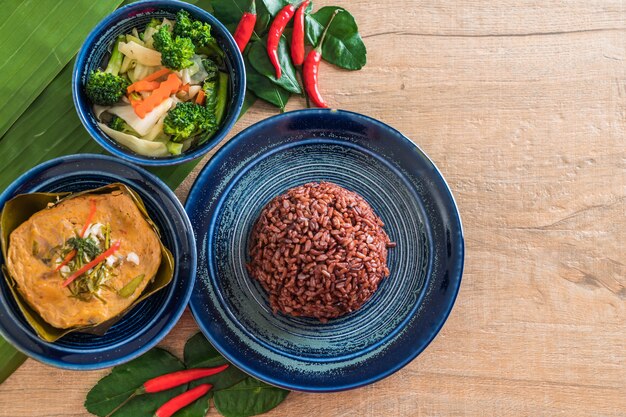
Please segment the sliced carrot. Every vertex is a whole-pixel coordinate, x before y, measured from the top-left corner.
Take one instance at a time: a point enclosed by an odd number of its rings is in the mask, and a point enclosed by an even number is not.
[[[137,92],[144,91],[152,91],[159,87],[160,83],[157,81],[144,81],[142,80],[130,85],[127,89],[127,93]]]
[[[141,83],[155,81],[159,78],[163,77],[171,72],[168,68],[164,68],[157,71],[132,84],[127,88],[127,92],[130,93],[134,91],[147,91],[145,90],[137,89],[136,85]]]
[[[182,83],[176,74],[170,74],[166,80],[162,82],[159,87],[152,92],[152,94],[137,104],[133,106],[135,112],[140,118],[144,118],[148,113],[154,109],[164,101],[172,94],[178,90]]]
[[[188,83],[183,85],[179,88],[179,90],[177,91],[181,92],[179,91],[189,92],[189,85]]]
[[[163,68],[163,69],[157,71],[151,74],[140,80],[138,81],[154,81],[161,77],[166,75],[170,73],[172,71],[171,70],[167,68]]]
[[[200,105],[204,105],[204,103],[206,96],[205,92],[201,89],[200,89],[197,95],[195,102]]]
[[[111,246],[111,247],[104,252],[99,255],[93,260],[85,265],[65,280],[62,284],[63,287],[66,287],[77,278],[86,272],[105,260],[109,256],[114,254],[119,249],[121,245],[120,241],[115,241]]]

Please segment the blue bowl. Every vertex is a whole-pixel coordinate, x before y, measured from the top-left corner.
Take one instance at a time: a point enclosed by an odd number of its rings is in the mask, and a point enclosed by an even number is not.
[[[0,195],[0,209],[15,195],[24,193],[78,191],[100,187],[115,182],[125,183],[141,196],[150,215],[161,231],[163,244],[173,253],[175,261],[174,276],[170,284],[136,306],[102,336],[76,332],[71,333],[52,343],[40,339],[24,318],[17,305],[4,279],[0,278],[0,334],[18,349],[27,355],[47,364],[68,369],[83,370],[105,368],[129,361],[155,346],[174,326],[182,314],[188,302],[195,278],[196,264],[196,248],[190,222],[181,204],[168,186],[152,174],[143,169],[110,156],[83,154],[54,159],[35,167],[20,177]],[[0,265],[5,262],[0,253]]]
[[[72,95],[79,118],[91,137],[110,153],[130,162],[148,166],[163,166],[179,164],[205,155],[227,135],[236,121],[243,104],[246,86],[245,70],[242,56],[231,34],[214,16],[196,6],[184,2],[172,0],[162,0],[158,1],[141,1],[119,8],[104,19],[91,31],[78,53],[74,67],[72,79]],[[190,149],[180,155],[164,157],[148,157],[136,153],[113,140],[98,127],[91,103],[84,93],[84,87],[90,72],[102,67],[103,60],[108,56],[110,46],[119,35],[129,33],[133,27],[142,28],[153,18],[163,18],[174,19],[176,12],[182,9],[187,11],[194,18],[209,23],[212,28],[212,33],[225,55],[225,61],[230,80],[229,93],[229,101],[226,107],[226,114],[219,130],[204,144]]]
[[[442,327],[452,307],[460,285],[463,266],[464,248],[461,222],[453,196],[439,171],[423,152],[401,133],[376,120],[351,112],[328,110],[304,110],[275,116],[246,129],[221,148],[203,169],[192,188],[186,204],[198,245],[198,276],[190,303],[192,312],[202,331],[222,354],[246,372],[271,384],[298,391],[323,392],[346,390],[372,383],[400,369],[424,350]],[[294,186],[322,180],[336,183],[363,196],[385,223],[385,230],[398,247],[389,250],[390,276],[382,281],[377,292],[360,310],[324,324],[314,319],[298,318],[272,313],[266,292],[246,273],[247,244],[252,226],[264,205],[275,196]]]

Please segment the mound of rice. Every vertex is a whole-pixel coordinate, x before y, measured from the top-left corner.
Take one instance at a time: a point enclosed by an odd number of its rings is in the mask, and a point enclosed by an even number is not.
[[[371,207],[362,197],[333,183],[322,182],[307,184],[293,188],[271,200],[264,208],[254,226],[249,241],[249,260],[247,267],[249,274],[260,282],[269,295],[269,300],[274,313],[279,312],[294,316],[314,317],[324,322],[358,309],[373,295],[382,279],[390,274],[387,265],[387,248],[395,246],[383,229],[384,224]]]

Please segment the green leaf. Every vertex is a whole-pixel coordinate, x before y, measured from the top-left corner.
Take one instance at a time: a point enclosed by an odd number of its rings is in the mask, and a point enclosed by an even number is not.
[[[358,31],[357,25],[352,15],[344,9],[340,7],[329,6],[323,8],[312,14],[306,16],[305,28],[307,40],[311,45],[316,46],[318,43],[324,28],[329,21],[336,8],[342,10],[335,18],[327,34],[322,47],[322,56],[324,60],[343,68],[351,70],[357,70],[363,67],[366,62],[366,48]]]
[[[298,82],[296,74],[296,70],[291,60],[290,53],[290,47],[285,37],[281,36],[278,49],[279,62],[282,70],[282,74],[280,79],[276,79],[274,67],[269,59],[266,46],[266,38],[259,42],[253,42],[250,46],[248,54],[248,59],[253,68],[258,72],[266,77],[275,84],[292,93],[301,94],[302,90]]]
[[[20,1],[2,2],[4,18],[0,24],[0,54],[3,58],[0,64],[0,72],[2,76],[2,85],[0,89],[0,138],[8,129],[70,60],[78,50],[89,32],[98,22],[118,6],[122,0],[78,0],[70,2],[48,0],[44,1]]]
[[[248,8],[251,0],[210,0],[211,8],[212,6],[214,16],[223,24],[227,25],[232,24],[237,25],[243,14]]]
[[[28,357],[18,351],[10,345],[7,341],[0,337],[0,384],[6,380],[26,359]]]
[[[138,358],[125,364],[114,367],[111,373],[100,380],[89,392],[84,405],[89,412],[101,417],[105,416],[126,401],[144,382],[155,377],[172,372],[183,370],[184,366],[181,361],[167,351],[159,348],[154,348]],[[162,404],[175,396],[180,394],[187,389],[186,384],[173,389],[154,394],[145,394],[134,397],[114,413],[112,417],[126,417],[151,416]]]
[[[249,63],[247,59],[246,61],[247,88],[251,91],[258,97],[278,107],[284,112],[285,107],[290,96],[290,93],[281,87],[275,84],[266,77],[254,69]]]
[[[288,395],[289,391],[266,384],[251,377],[249,377],[241,382],[229,388],[215,392],[213,399],[216,409],[225,417],[246,417],[264,413],[278,406]]]
[[[263,5],[265,10],[269,13],[271,17],[275,17],[278,12],[288,4],[289,3],[287,1],[281,0],[260,0]],[[294,2],[289,2],[290,3],[294,4]]]

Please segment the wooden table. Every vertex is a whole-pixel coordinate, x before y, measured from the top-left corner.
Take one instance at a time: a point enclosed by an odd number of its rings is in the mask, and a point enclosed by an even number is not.
[[[572,0],[568,1],[502,0],[411,1],[397,0],[391,8],[387,2],[365,1],[340,2],[355,15],[368,48],[368,65],[359,72],[340,71],[328,65],[322,66],[321,87],[334,106],[370,115],[392,125],[414,140],[437,164],[448,181],[459,205],[466,233],[466,267],[461,290],[452,314],[438,337],[416,360],[395,375],[368,387],[343,393],[320,395],[294,393],[268,416],[446,416],[469,415],[508,416],[626,416],[626,2],[622,0]],[[58,370],[29,360],[0,387],[0,416],[86,416],[82,404],[88,389],[108,371],[78,372]],[[188,312],[162,344],[179,354],[187,337],[198,330]],[[234,133],[276,112],[270,106],[258,104],[235,126]],[[196,173],[176,191],[184,199]],[[292,99],[288,110],[304,107],[303,100]],[[327,0],[316,2],[316,6],[334,3]]]

